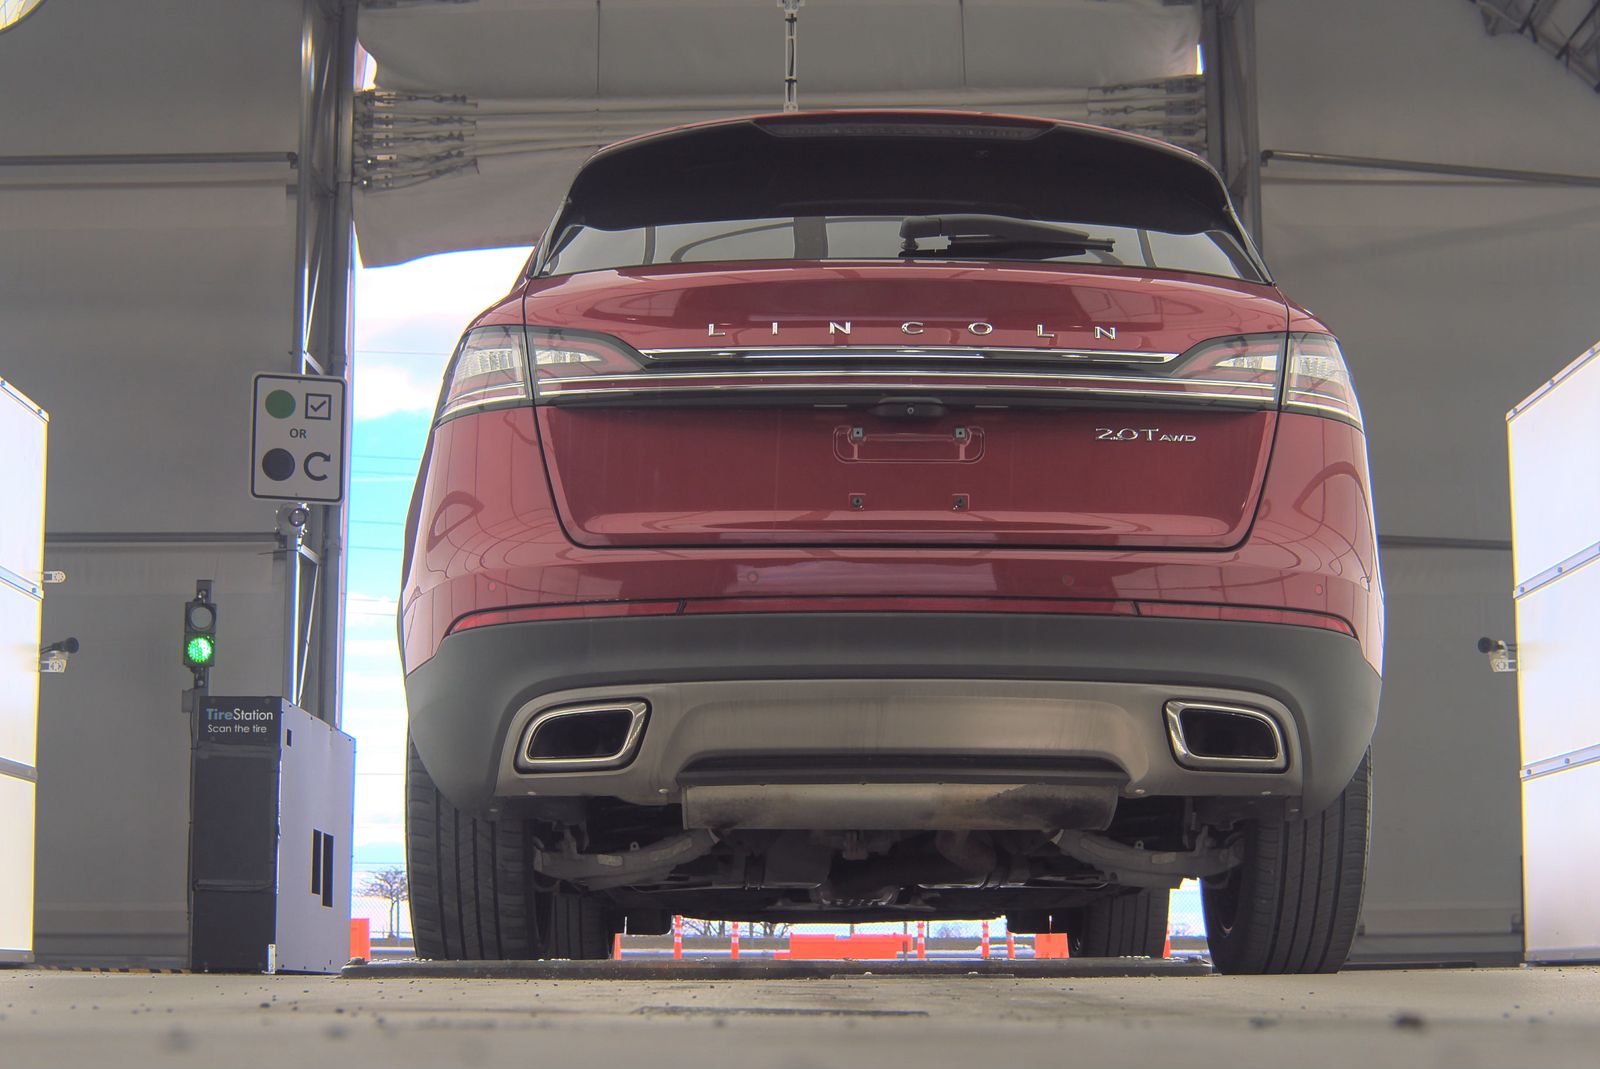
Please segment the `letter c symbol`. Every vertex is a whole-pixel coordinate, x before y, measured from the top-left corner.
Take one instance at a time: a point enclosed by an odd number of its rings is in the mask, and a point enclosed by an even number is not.
[[[328,475],[324,473],[318,473],[311,470],[312,461],[319,457],[323,463],[331,462],[331,456],[324,452],[317,451],[309,453],[302,465],[303,472],[309,479],[319,482],[328,480]]]

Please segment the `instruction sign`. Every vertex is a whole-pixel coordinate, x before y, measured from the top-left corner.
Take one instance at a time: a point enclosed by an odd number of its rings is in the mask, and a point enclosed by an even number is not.
[[[255,377],[253,403],[251,493],[255,498],[336,504],[343,499],[345,482],[345,382],[339,378],[261,373]]]

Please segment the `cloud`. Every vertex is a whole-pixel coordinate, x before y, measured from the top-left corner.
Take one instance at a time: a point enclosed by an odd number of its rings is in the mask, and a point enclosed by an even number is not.
[[[438,372],[404,366],[380,356],[365,356],[358,353],[355,376],[354,416],[357,421],[381,418],[398,413],[421,412],[431,414],[438,400],[439,383]]]
[[[347,615],[373,616],[386,617],[392,620],[397,612],[397,599],[390,597],[382,597],[358,593],[350,593],[346,600]]]

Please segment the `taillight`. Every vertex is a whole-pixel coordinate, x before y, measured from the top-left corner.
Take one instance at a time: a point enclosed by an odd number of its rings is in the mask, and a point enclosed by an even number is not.
[[[1289,334],[1288,375],[1284,402],[1286,408],[1345,420],[1361,428],[1362,418],[1350,375],[1337,340],[1332,335],[1316,333]]]
[[[458,345],[440,404],[437,419],[442,420],[468,412],[527,403],[530,398],[522,328],[515,326],[485,326],[469,330]]]
[[[567,379],[575,377],[626,374],[641,371],[642,363],[638,354],[621,341],[603,334],[530,326],[527,330],[527,345],[536,380]]]
[[[1185,378],[1200,378],[1269,385],[1276,389],[1283,360],[1285,335],[1273,333],[1235,336],[1212,339],[1195,346],[1182,356],[1174,372],[1175,376]]]

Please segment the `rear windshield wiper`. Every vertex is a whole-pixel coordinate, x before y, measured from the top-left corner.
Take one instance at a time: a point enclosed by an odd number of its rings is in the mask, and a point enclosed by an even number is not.
[[[901,258],[997,255],[1060,255],[1068,252],[1113,251],[1115,243],[1112,239],[1092,236],[1084,232],[1051,223],[985,214],[954,214],[935,216],[914,216],[905,218],[900,226]],[[919,239],[945,237],[948,245],[942,250],[918,250]]]

